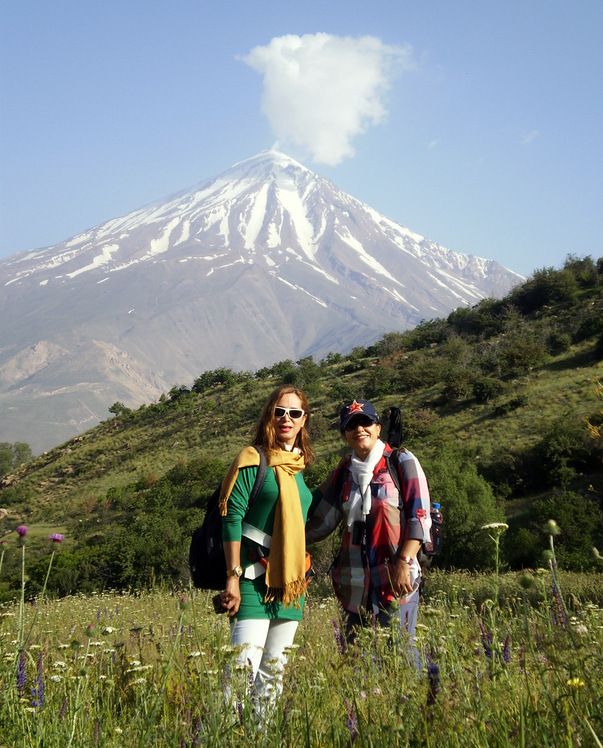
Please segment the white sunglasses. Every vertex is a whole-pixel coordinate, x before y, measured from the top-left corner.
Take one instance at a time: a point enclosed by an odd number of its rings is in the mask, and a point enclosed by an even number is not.
[[[300,419],[305,413],[304,409],[288,408],[276,406],[274,412],[275,418],[279,419],[287,415],[293,420]]]

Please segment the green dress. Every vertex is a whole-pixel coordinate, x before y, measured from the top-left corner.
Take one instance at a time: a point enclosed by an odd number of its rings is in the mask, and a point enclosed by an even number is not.
[[[269,535],[272,535],[274,519],[279,492],[274,469],[268,466],[262,488],[248,515],[246,517],[247,506],[257,471],[257,467],[241,468],[229,498],[226,516],[222,518],[222,537],[224,542],[241,541],[241,565],[243,569],[253,564],[257,558],[258,543],[242,536],[242,520]],[[263,603],[266,592],[265,574],[253,580],[241,578],[240,582],[241,602],[239,610],[235,617],[241,620],[250,619],[264,619],[301,620],[304,602],[304,595],[300,600],[300,609],[292,605],[285,608],[282,603]],[[302,471],[294,475],[300,499],[304,524],[312,501],[312,496],[304,481]],[[263,553],[268,556],[268,549],[262,548]]]

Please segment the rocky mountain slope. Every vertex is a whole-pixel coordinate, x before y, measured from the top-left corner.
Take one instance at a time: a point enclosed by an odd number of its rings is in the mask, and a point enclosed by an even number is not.
[[[116,399],[132,407],[151,401],[175,385],[189,384],[203,371],[221,366],[247,371],[276,361],[350,350],[354,345],[367,345],[386,332],[414,327],[420,320],[446,315],[456,307],[474,304],[486,296],[501,297],[522,278],[493,261],[452,252],[398,225],[285,155],[271,150],[240,163],[218,176],[167,199],[101,225],[53,247],[21,253],[0,261],[0,441],[27,441],[35,452],[62,442],[107,417],[107,409]]]

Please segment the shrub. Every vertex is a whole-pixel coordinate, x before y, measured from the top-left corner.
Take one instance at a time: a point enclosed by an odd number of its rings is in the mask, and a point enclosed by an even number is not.
[[[422,460],[430,487],[432,501],[441,503],[444,520],[444,534],[443,549],[439,564],[456,568],[476,569],[485,568],[491,565],[493,558],[492,543],[480,528],[486,523],[503,520],[503,513],[497,506],[491,487],[477,472],[474,461],[463,455],[453,445],[445,445],[440,448],[435,456]]]
[[[504,375],[515,375],[527,372],[535,366],[543,362],[546,356],[546,351],[543,346],[533,339],[525,337],[516,337],[507,341],[507,345],[502,352],[503,366]]]
[[[536,502],[529,513],[532,528],[544,528],[549,519],[554,519],[562,531],[555,539],[555,546],[558,565],[563,569],[584,570],[597,568],[597,561],[592,552],[593,546],[599,546],[603,537],[603,514],[596,498],[591,498],[575,492],[563,491]],[[543,531],[542,551],[548,547],[548,539]]]
[[[546,348],[549,353],[553,354],[557,354],[565,352],[571,347],[571,338],[569,334],[557,331],[553,331],[548,336],[546,340]]]
[[[515,288],[509,295],[509,299],[522,313],[527,315],[541,310],[546,306],[556,304],[568,304],[574,301],[578,288],[578,283],[573,273],[568,270],[557,270],[550,267],[538,270],[523,284]]]
[[[444,397],[449,401],[453,401],[466,400],[472,396],[475,379],[475,375],[469,369],[459,366],[453,366],[447,373],[444,380]]]
[[[473,396],[480,402],[486,402],[499,396],[504,390],[504,385],[500,380],[489,377],[479,377],[473,384]]]

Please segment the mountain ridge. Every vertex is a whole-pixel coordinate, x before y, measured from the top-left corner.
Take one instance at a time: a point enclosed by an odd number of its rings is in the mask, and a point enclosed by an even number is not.
[[[502,297],[521,277],[490,260],[452,252],[395,223],[282,153],[267,151],[234,165],[220,175],[79,234],[60,244],[19,254],[0,261],[0,312],[8,320],[0,336],[0,404],[9,416],[0,427],[0,441],[27,441],[39,448],[50,445],[51,434],[31,436],[49,408],[53,431],[62,441],[89,424],[91,411],[100,420],[116,399],[134,407],[219,365],[245,371],[288,358],[317,357],[371,343],[387,331],[409,329],[422,320],[441,316],[462,305],[473,305],[486,296]],[[56,432],[62,416],[51,405],[57,378],[63,378],[63,406],[72,414]],[[36,371],[30,353],[43,343],[67,353],[49,361],[38,355],[40,366]],[[97,356],[105,361],[93,377],[82,343],[97,341]],[[125,356],[139,375],[128,381],[114,361]],[[19,362],[29,362],[19,377]],[[87,382],[90,394],[81,395]]]

